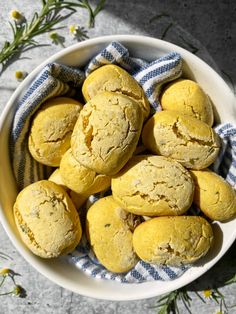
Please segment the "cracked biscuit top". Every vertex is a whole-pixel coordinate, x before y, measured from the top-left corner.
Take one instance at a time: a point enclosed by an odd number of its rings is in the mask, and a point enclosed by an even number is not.
[[[101,174],[97,174],[95,171],[85,167],[76,160],[72,154],[71,149],[69,149],[63,156],[60,165],[60,174],[65,185],[76,193],[80,193],[88,195],[100,192],[105,190],[109,188],[111,183],[111,178],[105,175]]]
[[[18,194],[14,207],[14,211],[15,221],[22,239],[24,242],[33,253],[44,258],[52,258],[69,253],[77,246],[80,240],[82,233],[79,215],[78,214],[71,200],[62,187],[50,181],[44,180],[33,183],[26,187]]]
[[[214,118],[213,113],[212,105],[210,99],[204,92],[200,86],[195,82],[191,80],[183,79],[179,79],[167,85],[163,92],[161,96],[161,105],[164,110],[168,110],[177,111],[194,117],[206,123],[212,127]]]
[[[173,158],[178,161],[187,168],[196,169],[202,169],[207,167],[214,162],[218,154],[220,146],[220,141],[218,136],[210,126],[203,122],[195,118],[172,111],[163,111],[157,113],[148,120],[143,129],[142,138],[144,145],[154,153],[160,155]]]
[[[185,213],[192,203],[194,188],[193,182],[190,174],[182,165],[175,161],[165,157],[159,156],[142,155],[144,156],[134,156],[116,176],[112,178],[112,191],[114,199],[126,210],[135,214],[141,215],[152,216],[179,215]]]
[[[132,238],[133,229],[140,223],[140,218],[127,212],[115,202],[112,196],[108,196],[100,199],[90,207],[87,214],[86,229],[91,246],[100,263],[110,271],[119,273],[128,271],[134,267],[138,260],[138,259],[133,249]]]
[[[233,218],[236,214],[236,195],[235,191],[231,185],[220,176],[213,172],[207,169],[198,171],[196,170],[191,170],[191,172],[195,185],[194,202],[205,215],[211,219],[214,220],[224,221]]]
[[[71,136],[75,124],[82,106],[82,104],[73,99],[65,97],[56,97],[58,98],[51,99],[45,102],[36,113],[32,121],[28,143],[29,150],[34,159],[43,164],[55,167],[59,166],[63,154],[69,149]]]
[[[211,226],[204,218],[197,216],[177,216],[175,217],[160,217],[151,219],[141,224],[134,230],[133,239],[134,250],[141,259],[147,262],[155,264],[165,264],[175,266],[179,266],[182,264],[187,264],[195,262],[206,254],[211,246],[213,239],[213,232]]]
[[[141,131],[143,120],[141,110],[136,101],[124,95],[110,92],[103,92],[92,98],[82,109],[72,135],[71,142],[72,154],[82,165],[91,169],[98,173],[109,175],[114,175],[123,167],[132,155],[136,148]]]
[[[92,72],[86,79],[83,84],[82,88],[82,92],[84,97],[86,101],[88,101],[100,92],[107,91],[119,93],[123,94],[138,102],[143,114],[144,119],[146,119],[150,112],[150,106],[148,101],[142,89],[139,85],[128,72],[116,65],[110,64],[112,65],[106,65],[99,68]]]

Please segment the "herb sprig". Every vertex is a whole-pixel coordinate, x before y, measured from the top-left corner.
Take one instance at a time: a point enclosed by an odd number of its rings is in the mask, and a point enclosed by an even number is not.
[[[5,41],[0,52],[0,65],[2,65],[2,73],[15,55],[19,54],[35,47],[44,46],[46,44],[40,44],[35,38],[36,36],[63,28],[63,26],[56,26],[76,12],[76,8],[86,8],[89,12],[89,25],[94,27],[94,21],[96,16],[101,10],[105,4],[105,0],[100,0],[95,9],[93,10],[88,0],[80,0],[76,2],[73,2],[65,0],[41,0],[42,7],[39,13],[35,12],[31,20],[27,21],[19,12],[15,11],[13,17],[15,21],[9,22],[13,35],[13,42]],[[67,10],[67,14],[63,12]]]
[[[95,23],[95,18],[99,12],[103,9],[104,3],[105,5],[106,0],[100,0],[94,10],[92,8],[88,0],[79,0],[80,4],[80,7],[87,9],[89,13],[89,27],[94,27]]]
[[[179,306],[179,302],[182,302],[187,312],[186,313],[192,314],[191,307],[191,303],[192,299],[189,292],[187,291],[186,286],[182,288],[178,289],[167,294],[160,298],[157,302],[155,306],[152,306],[152,308],[158,308],[157,314],[180,314]],[[217,288],[211,288],[213,289],[208,289],[201,292],[201,293],[197,291],[193,291],[200,300],[204,303],[206,303],[206,298],[214,302],[219,306],[219,311],[216,313],[223,314],[229,314],[229,309],[234,308],[236,305],[230,306],[227,305],[225,297]],[[236,274],[234,277],[225,283],[225,285],[236,283]]]
[[[167,314],[174,313],[178,314],[180,313],[178,303],[180,300],[183,303],[187,311],[187,312],[191,314],[191,303],[192,299],[189,294],[185,288],[181,288],[171,292],[170,293],[165,295],[158,300],[156,305],[152,307],[154,308],[156,307],[159,309],[158,314]]]

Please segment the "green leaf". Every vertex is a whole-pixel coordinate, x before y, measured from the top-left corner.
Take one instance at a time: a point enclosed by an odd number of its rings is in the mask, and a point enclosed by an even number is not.
[[[94,11],[94,17],[102,10],[105,4],[106,0],[100,0],[96,7]]]
[[[95,9],[93,10],[88,0],[78,0],[77,2],[58,0],[41,0],[42,6],[40,12],[34,12],[33,16],[30,21],[25,20],[20,24],[9,22],[11,28],[13,39],[11,42],[7,41],[4,42],[0,51],[0,63],[2,66],[2,71],[6,69],[8,65],[10,60],[17,54],[35,47],[40,44],[34,38],[39,35],[53,31],[53,30],[62,28],[64,26],[56,26],[76,12],[76,8],[82,7],[88,10],[89,14],[89,24],[91,27],[94,26],[95,17],[102,9],[105,3],[105,0],[100,0]],[[80,26],[80,30],[79,39],[81,40],[87,38],[86,31]],[[64,13],[64,10],[67,10],[67,13]]]
[[[158,312],[158,314],[168,314],[168,306],[166,303]]]

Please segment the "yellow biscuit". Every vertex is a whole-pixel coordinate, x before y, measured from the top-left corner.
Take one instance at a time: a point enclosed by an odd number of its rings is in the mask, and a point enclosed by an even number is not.
[[[195,82],[191,80],[183,79],[179,79],[167,85],[163,92],[161,96],[161,105],[164,110],[171,110],[180,112],[194,117],[206,123],[211,126],[213,125],[214,116],[211,102],[208,96],[204,92],[200,86]]]
[[[141,110],[137,103],[125,95],[108,92],[103,92],[92,98],[82,109],[72,135],[71,142],[72,153],[77,160],[84,166],[93,170],[97,173],[112,175],[116,174],[125,164],[132,155],[136,148],[141,131],[142,125],[142,115]]]
[[[56,98],[50,99],[44,103],[36,113],[33,119],[30,131],[28,143],[29,150],[34,159],[43,164],[55,167],[59,166],[61,158],[70,146],[70,141],[72,132],[82,106],[82,104],[77,101],[70,98],[62,97],[58,97]]]
[[[192,179],[190,174],[182,165],[175,161],[161,156],[153,156],[143,155],[143,156],[134,156],[116,176],[112,178],[112,191],[114,199],[124,208],[128,211],[139,215],[154,216],[177,215],[184,214],[191,205],[193,199],[194,187]]]
[[[236,195],[235,191],[230,184],[225,181],[222,177],[211,171],[206,169],[199,171],[191,171],[191,173],[195,183],[195,187],[194,202],[203,212],[206,216],[213,220],[217,220],[222,221],[232,218],[236,215]]]
[[[66,186],[72,190],[77,193],[85,194],[89,195],[103,191],[109,188],[111,184],[111,178],[105,175],[98,174],[94,171],[90,169],[85,167],[76,160],[72,154],[71,148],[63,156],[60,165],[60,172],[62,179]]]
[[[92,72],[86,79],[83,84],[82,88],[82,92],[85,99],[87,102],[100,92],[107,91],[119,93],[123,94],[130,97],[135,101],[137,101],[142,111],[144,119],[148,117],[150,110],[150,106],[148,101],[142,89],[139,85],[132,77],[128,72],[116,65],[105,65]]]
[[[119,273],[128,271],[135,266],[138,260],[136,255],[133,250],[132,241],[132,231],[134,226],[128,223],[134,224],[135,220],[129,218],[133,215],[123,210],[114,200],[112,196],[108,196],[99,200],[90,207],[87,214],[87,225],[86,225],[88,237],[95,254],[102,265],[111,271]]]
[[[83,207],[80,207],[85,203],[89,196],[90,195],[83,194],[79,194],[71,190],[69,190],[68,193],[79,214],[81,214],[86,211]]]
[[[52,258],[69,253],[77,246],[81,238],[82,233],[79,215],[78,214],[71,200],[62,187],[50,181],[44,180],[33,183],[26,187],[18,194],[14,207],[14,213],[16,224],[22,239],[24,242],[33,253],[44,258]]]
[[[61,175],[60,170],[58,167],[51,175],[48,179],[48,180],[53,182],[63,187],[66,192],[67,192],[75,206],[78,212],[80,208],[84,203],[89,196],[89,194],[80,194],[70,190],[68,186],[66,186],[62,179]]]
[[[134,250],[141,259],[147,262],[155,264],[165,264],[174,266],[178,266],[181,264],[188,264],[196,261],[206,254],[211,246],[213,238],[213,232],[210,224],[206,220],[201,217],[195,216],[177,216],[175,217],[160,217],[151,219],[141,224],[134,230],[133,237],[133,242]]]
[[[68,192],[69,188],[67,187],[63,181],[61,176],[60,169],[58,168],[54,170],[48,179],[48,180],[53,182],[61,186],[65,189],[66,192]]]
[[[218,136],[211,127],[210,127],[205,123],[195,118],[172,111],[163,111],[157,113],[147,121],[142,133],[142,138],[144,145],[154,153],[175,159],[187,168],[196,169],[202,169],[208,166],[215,161],[216,158],[219,151],[220,141]]]

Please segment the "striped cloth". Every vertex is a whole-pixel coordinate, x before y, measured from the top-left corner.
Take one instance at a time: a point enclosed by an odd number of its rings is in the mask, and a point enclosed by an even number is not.
[[[83,271],[90,276],[99,279],[114,280],[118,282],[127,283],[139,283],[147,281],[153,281],[157,280],[166,281],[175,279],[184,273],[189,267],[182,265],[179,267],[171,267],[164,265],[160,266],[152,265],[143,261],[139,261],[133,269],[128,272],[124,274],[117,274],[109,271],[104,268],[99,262],[90,247],[89,243],[84,235],[78,247],[72,253],[64,258],[71,263],[76,265],[79,269]],[[91,195],[88,200],[84,209],[86,211],[92,204],[96,202],[99,198],[104,196],[104,193],[100,193],[96,195]],[[105,194],[106,196],[109,192]]]
[[[99,67],[111,63],[116,64],[122,67],[128,71],[142,87],[151,105],[152,109],[152,113],[157,111],[161,111],[161,107],[159,101],[159,96],[162,85],[181,76],[182,72],[182,61],[181,57],[178,53],[174,52],[168,54],[153,61],[149,63],[143,60],[135,58],[130,58],[128,50],[124,46],[117,42],[113,42],[99,54],[93,58],[86,68],[86,76]]]
[[[229,123],[225,123],[217,126],[215,128],[216,133],[218,133],[218,134],[221,139],[221,149],[216,161],[215,162],[212,167],[212,170],[216,172],[226,179],[226,181],[230,184],[236,189],[236,127]]]
[[[76,68],[72,68],[56,64],[48,64],[36,78],[17,104],[10,137],[10,151],[12,162],[13,171],[15,176],[18,187],[20,189],[34,182],[48,177],[51,172],[51,168],[41,165],[32,158],[28,150],[28,135],[31,119],[34,113],[39,109],[40,105],[48,99],[51,98],[64,95],[70,97],[74,96],[76,92],[76,88],[79,88],[82,84],[85,77],[84,72]]]
[[[38,164],[30,155],[27,147],[28,133],[31,117],[44,101],[52,97],[64,95],[69,96],[75,96],[76,91],[81,85],[85,77],[97,68],[106,64],[114,63],[126,69],[138,82],[143,88],[152,108],[152,113],[161,110],[159,99],[160,91],[163,84],[181,76],[182,72],[182,60],[179,54],[174,52],[166,55],[152,62],[130,57],[128,51],[124,46],[117,42],[113,42],[92,59],[85,69],[85,73],[79,69],[56,64],[48,64],[33,82],[21,99],[17,105],[14,119],[10,136],[10,150],[12,161],[12,165],[17,184],[20,190],[27,185],[40,179],[47,178],[50,172],[49,168]],[[99,263],[89,245],[84,235],[82,241],[75,251],[65,257],[69,263],[75,264],[77,267],[92,277],[113,280],[128,283],[137,283],[146,281],[161,280],[172,280],[182,275],[189,268],[185,266],[178,267],[156,266],[140,261],[132,270],[125,274],[115,274],[108,271]],[[216,131],[222,139],[222,145],[220,153],[216,161],[213,166],[214,170],[222,175],[229,183],[235,187],[236,177],[236,127],[229,124],[224,124],[216,127]],[[86,207],[91,206],[102,194],[89,197]]]

